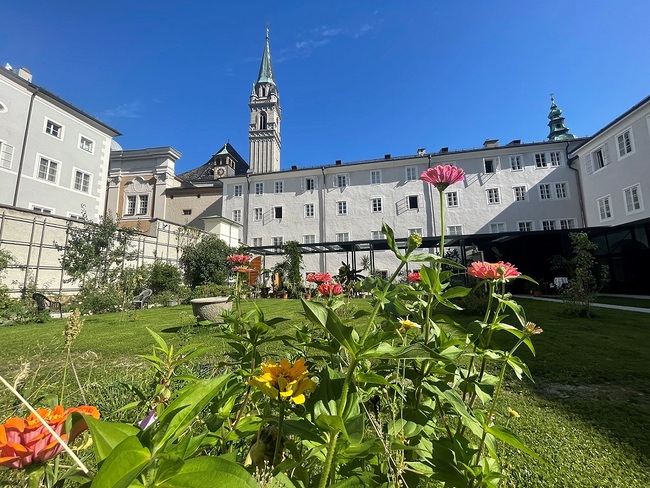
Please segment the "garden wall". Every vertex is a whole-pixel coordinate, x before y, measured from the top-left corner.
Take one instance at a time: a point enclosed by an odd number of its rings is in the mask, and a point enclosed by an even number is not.
[[[64,251],[57,248],[66,245],[69,226],[84,225],[73,219],[44,214],[37,212],[0,205],[0,248],[7,250],[13,255],[14,261],[0,278],[0,282],[8,287],[12,295],[18,295],[25,289],[33,287],[50,295],[76,293],[79,288],[78,283],[70,281],[61,266],[60,260]],[[153,218],[149,234],[140,233],[135,236],[132,245],[132,250],[137,251],[137,259],[128,264],[133,265],[151,264],[156,258],[171,264],[177,264],[183,246],[198,239],[204,232],[198,229],[190,228]]]

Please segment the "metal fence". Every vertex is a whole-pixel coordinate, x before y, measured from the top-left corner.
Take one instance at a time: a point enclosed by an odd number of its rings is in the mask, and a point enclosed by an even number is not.
[[[85,224],[76,220],[0,205],[0,248],[11,253],[13,260],[0,280],[14,296],[22,293],[24,289],[32,288],[52,294],[71,294],[79,291],[79,284],[71,280],[64,271],[61,264],[71,227]],[[149,234],[139,233],[132,239],[131,246],[137,258],[128,265],[137,266],[153,263],[156,259],[177,265],[182,247],[199,239],[205,232],[197,229],[184,227],[172,223],[156,219],[151,221],[151,230]]]

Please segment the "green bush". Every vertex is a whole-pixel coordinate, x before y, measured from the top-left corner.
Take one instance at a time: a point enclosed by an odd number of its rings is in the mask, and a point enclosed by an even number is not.
[[[195,244],[191,244],[184,247],[180,260],[180,264],[184,272],[185,281],[191,288],[210,283],[225,284],[231,272],[232,265],[227,261],[227,257],[235,251],[215,235],[209,235],[204,237],[201,241]]]
[[[218,296],[228,296],[232,293],[232,289],[230,287],[213,283],[209,283],[207,284],[198,286],[194,288],[192,292],[190,297],[191,299],[198,298],[202,298]]]
[[[83,314],[91,313],[96,314],[101,313],[120,311],[124,298],[121,288],[116,284],[112,283],[102,288],[96,286],[94,282],[89,282],[82,285],[79,293],[72,304],[74,308],[79,308]],[[129,304],[131,298],[127,297]]]
[[[182,277],[180,269],[174,265],[156,260],[152,266],[150,267],[147,285],[153,292],[155,294],[166,292],[175,293],[182,284]]]

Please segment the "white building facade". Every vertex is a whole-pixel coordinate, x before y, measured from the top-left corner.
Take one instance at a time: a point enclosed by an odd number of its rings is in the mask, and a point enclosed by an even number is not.
[[[0,68],[0,203],[43,213],[79,219],[84,211],[90,220],[96,220],[104,213],[108,167],[112,138],[121,134],[108,126],[31,82],[31,74],[22,68],[16,72],[7,68]]]
[[[586,226],[610,226],[632,222],[650,217],[650,209],[644,200],[650,198],[650,97],[648,97],[606,126],[572,152],[572,156],[578,157],[578,161],[572,164],[580,171],[581,190],[583,195]]]
[[[584,226],[580,204],[577,174],[567,163],[567,151],[582,140],[522,144],[517,141],[498,147],[498,141],[487,141],[485,147],[475,150],[437,153],[394,158],[387,154],[384,159],[319,167],[233,177],[223,179],[223,216],[243,224],[241,242],[248,246],[279,246],[291,240],[306,244],[351,241],[384,240],[381,230],[383,221],[392,227],[397,238],[417,232],[426,237],[440,236],[439,195],[435,188],[419,179],[420,174],[428,168],[441,164],[453,164],[466,172],[465,180],[448,188],[444,194],[446,236],[576,228]],[[346,255],[305,255],[305,271],[325,271],[336,273]],[[398,264],[388,252],[375,254],[375,270],[390,272]]]

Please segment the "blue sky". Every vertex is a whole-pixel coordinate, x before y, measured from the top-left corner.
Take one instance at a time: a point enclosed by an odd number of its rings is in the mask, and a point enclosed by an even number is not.
[[[486,138],[498,138],[504,144],[515,138],[527,142],[546,140],[550,92],[554,94],[574,135],[591,135],[650,93],[650,2],[643,0],[526,1],[476,0],[450,1],[220,1],[46,1],[3,1],[0,37],[0,62],[30,68],[35,82],[123,133],[117,140],[126,149],[171,145],[183,154],[176,171],[183,172],[206,162],[227,140],[248,160],[249,94],[259,68],[267,20],[270,27],[271,51],[283,111],[281,163],[283,168],[344,162],[413,154],[422,146],[432,153],[446,146],[451,150],[479,147]]]

